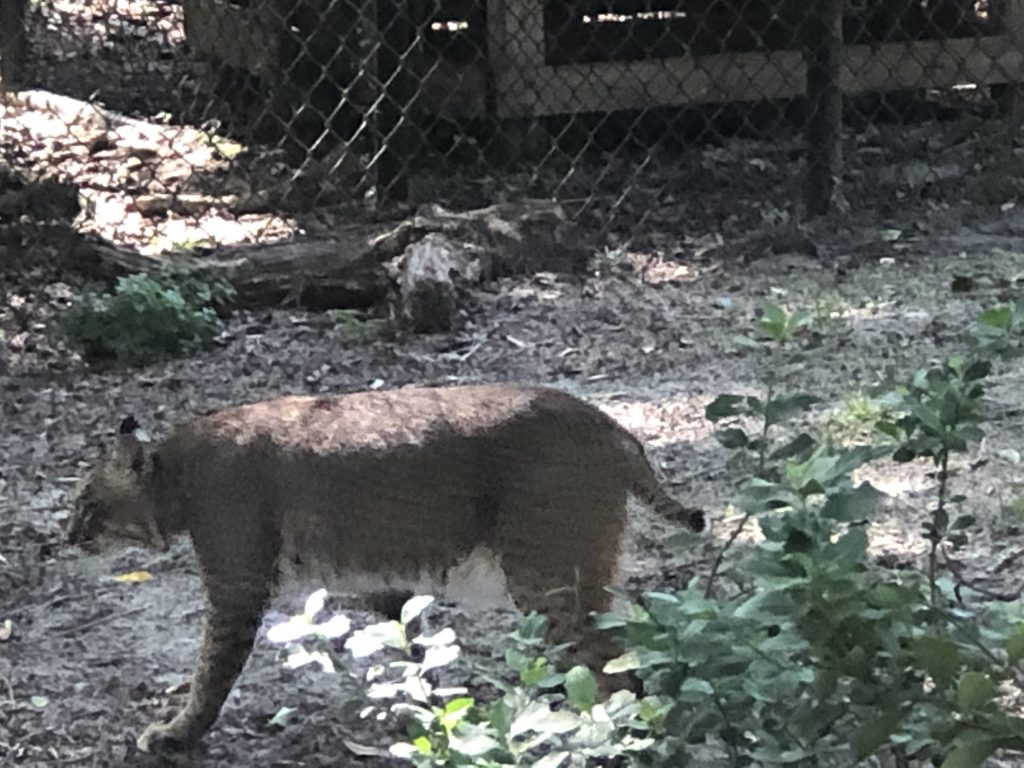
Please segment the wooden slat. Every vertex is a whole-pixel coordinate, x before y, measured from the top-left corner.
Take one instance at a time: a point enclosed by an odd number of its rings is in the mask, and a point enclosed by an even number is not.
[[[770,53],[724,54],[700,57],[678,57],[658,60],[556,66],[536,66],[543,58],[513,58],[508,69],[495,77],[498,114],[505,117],[581,112],[594,112],[706,103],[754,101],[798,96],[805,91],[805,72],[801,55],[796,50]],[[848,93],[947,87],[964,83],[997,83],[1019,80],[1024,69],[1024,55],[1005,35],[970,39],[885,44],[877,47],[847,46],[841,76],[843,90]]]

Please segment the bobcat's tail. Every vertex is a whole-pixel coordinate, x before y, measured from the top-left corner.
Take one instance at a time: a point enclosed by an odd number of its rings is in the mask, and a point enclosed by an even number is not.
[[[632,490],[639,499],[650,506],[661,516],[675,520],[683,520],[695,532],[704,531],[706,524],[704,512],[699,509],[686,507],[668,495],[664,489],[648,459],[641,443],[633,435],[626,433],[628,439],[624,446],[631,457],[633,481]]]

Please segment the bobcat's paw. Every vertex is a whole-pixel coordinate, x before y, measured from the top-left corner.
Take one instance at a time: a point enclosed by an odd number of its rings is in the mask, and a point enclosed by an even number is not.
[[[137,747],[143,752],[155,754],[168,754],[185,751],[191,748],[197,740],[188,727],[180,724],[175,721],[168,723],[151,723],[137,739]]]

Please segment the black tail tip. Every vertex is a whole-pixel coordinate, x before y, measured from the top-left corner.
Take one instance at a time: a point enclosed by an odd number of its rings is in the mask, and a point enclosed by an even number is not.
[[[704,531],[706,527],[706,518],[703,510],[697,509],[687,510],[688,514],[687,520],[688,524],[693,531],[699,533]]]

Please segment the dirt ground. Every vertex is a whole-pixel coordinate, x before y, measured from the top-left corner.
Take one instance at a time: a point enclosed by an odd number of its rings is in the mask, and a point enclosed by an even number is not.
[[[823,398],[813,421],[839,436],[860,397],[881,381],[963,348],[963,337],[980,308],[1018,297],[1024,277],[1024,215],[1012,203],[1021,190],[1017,155],[998,155],[984,126],[971,116],[954,122],[852,127],[845,188],[852,213],[799,231],[789,226],[799,194],[795,136],[694,145],[675,155],[660,148],[633,165],[627,156],[565,178],[541,178],[541,191],[593,196],[589,222],[605,219],[611,204],[633,245],[596,254],[593,273],[584,279],[544,274],[505,281],[475,293],[456,333],[352,346],[339,335],[328,315],[280,310],[236,314],[211,352],[130,372],[92,370],[45,335],[46,322],[85,286],[69,244],[46,229],[0,230],[0,765],[145,765],[133,742],[145,725],[179,707],[198,643],[203,608],[196,566],[185,542],[161,556],[135,550],[88,557],[63,545],[61,529],[77,483],[124,416],[131,413],[156,437],[196,411],[290,393],[340,392],[399,385],[515,381],[557,385],[598,404],[642,438],[677,498],[708,513],[712,530],[692,552],[670,552],[663,543],[672,526],[642,517],[633,522],[629,589],[676,588],[703,571],[737,519],[727,505],[736,482],[702,409],[720,392],[759,393],[767,358],[737,343],[765,299],[813,313],[816,344],[799,375],[785,383]],[[0,151],[25,179],[0,179],[0,218],[27,205],[40,219],[75,219],[75,230],[151,251],[205,242],[245,242],[287,234],[295,224],[272,210],[245,214],[233,207],[250,191],[202,130],[166,118],[196,86],[175,49],[181,42],[181,8],[173,2],[52,2],[33,4],[35,87],[103,104],[130,117],[111,138],[63,123],[75,110],[0,109]],[[309,671],[290,672],[263,636],[213,732],[187,764],[199,766],[379,765],[382,760],[355,756],[346,743],[383,746],[395,737],[383,726],[344,717],[345,681]],[[1024,583],[1016,564],[1024,554],[1024,469],[1020,464],[1024,368],[1005,362],[992,377],[985,440],[958,460],[953,492],[964,493],[981,526],[961,556],[964,577],[991,594],[1016,595]],[[926,550],[919,530],[935,485],[927,466],[882,464],[864,473],[889,495],[872,535],[873,551],[888,568],[916,567]],[[444,607],[465,648],[464,681],[473,685],[499,652],[494,638],[515,622],[511,615],[472,616]],[[537,191],[530,176],[487,174],[459,188],[473,205]],[[299,593],[278,599],[273,614],[282,616],[302,604]],[[190,162],[216,164],[203,185],[190,172]],[[269,722],[282,705],[297,709],[284,728]],[[115,577],[143,569],[154,576],[146,582],[125,582]],[[183,201],[204,207],[201,214],[160,209]],[[183,83],[184,95],[166,99],[169,82]],[[424,200],[442,199],[429,184],[418,192]],[[58,189],[22,183],[26,179],[66,185]]]
[[[706,510],[714,525],[704,545],[689,553],[669,553],[661,543],[670,527],[639,519],[634,526],[635,556],[629,566],[631,589],[676,586],[709,564],[709,554],[735,521],[726,507],[734,482],[702,409],[718,392],[758,392],[765,359],[735,343],[766,298],[814,311],[820,341],[792,386],[812,391],[826,402],[814,419],[834,426],[848,401],[892,372],[906,372],[941,354],[955,352],[979,307],[1004,299],[1024,275],[1024,254],[1012,250],[1024,232],[1024,218],[1011,211],[985,224],[897,243],[880,230],[821,235],[822,258],[780,255],[745,265],[706,259],[651,262],[641,253],[604,263],[604,274],[584,280],[546,275],[508,280],[477,296],[459,333],[350,347],[339,338],[326,315],[276,311],[234,317],[214,352],[133,371],[96,372],[47,340],[40,329],[72,287],[45,271],[7,276],[7,303],[0,320],[7,338],[6,373],[0,377],[0,625],[10,619],[11,633],[0,640],[0,765],[113,765],[138,761],[133,739],[145,725],[184,700],[173,689],[187,679],[199,637],[202,604],[195,564],[185,543],[160,556],[135,550],[87,557],[62,545],[61,529],[76,483],[123,416],[133,412],[154,436],[198,410],[288,393],[352,391],[368,387],[516,380],[561,386],[603,407],[642,438],[679,499]],[[386,745],[388,730],[343,717],[344,686],[334,677],[284,670],[276,651],[262,635],[252,659],[194,765],[360,765],[377,760],[352,756],[344,742]],[[990,391],[986,440],[958,463],[956,484],[983,525],[962,557],[968,577],[991,591],[1014,593],[1024,581],[1012,565],[1024,552],[1024,533],[1014,509],[1024,484],[1020,462],[1021,367],[1001,366]],[[918,563],[926,545],[918,532],[932,484],[927,467],[883,465],[870,476],[889,496],[872,544],[888,566],[907,567]],[[496,651],[494,636],[513,616],[468,617],[455,610],[446,613],[464,640],[467,658],[486,666]],[[297,715],[283,729],[268,722],[280,706],[296,707]],[[124,584],[113,577],[139,569],[151,572],[151,581]],[[956,294],[950,287],[955,275],[971,276],[975,290]],[[301,604],[299,596],[277,601],[273,610],[285,613]]]

